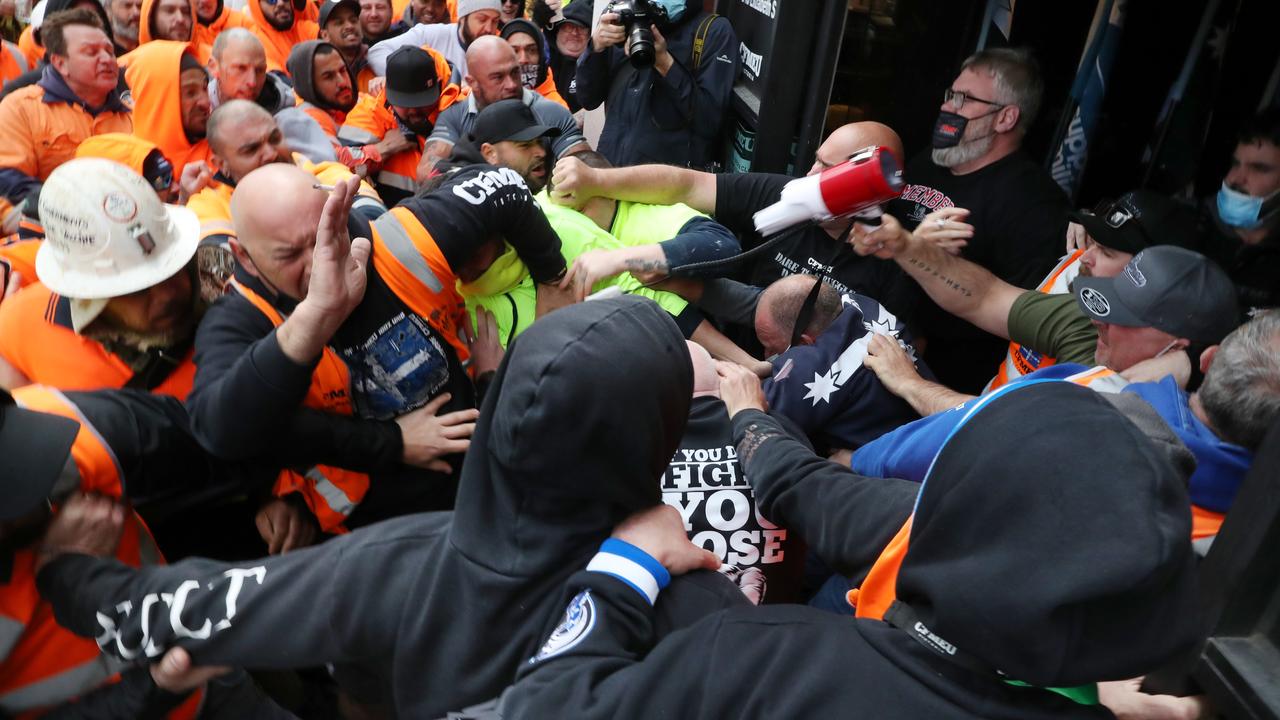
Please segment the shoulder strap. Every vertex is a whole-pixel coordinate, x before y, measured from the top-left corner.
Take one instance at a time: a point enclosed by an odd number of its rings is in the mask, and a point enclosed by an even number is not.
[[[707,16],[700,24],[693,43],[692,57],[693,63],[693,68],[695,72],[699,68],[705,45],[706,37],[713,21],[720,16],[713,13]]]

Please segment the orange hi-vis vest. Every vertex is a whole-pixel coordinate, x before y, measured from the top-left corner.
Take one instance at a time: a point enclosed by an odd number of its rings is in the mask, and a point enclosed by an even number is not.
[[[35,283],[38,279],[35,269],[35,257],[43,241],[38,239],[23,240],[18,234],[0,239],[0,280],[10,277],[10,273],[16,272],[20,274],[20,287],[24,288]]]
[[[1042,355],[1015,342],[1011,342],[1005,359],[999,368],[995,376],[984,389],[984,393],[997,389],[1015,379],[1035,371],[1055,364],[1056,360]],[[1059,294],[1068,292],[1070,284],[1079,272],[1079,260],[1085,251],[1077,250],[1063,258],[1035,290],[1047,294]]]
[[[399,129],[399,123],[387,100],[385,90],[374,95],[361,95],[356,104],[347,115],[336,136],[345,143],[356,143],[362,145],[374,144],[382,140],[390,130]],[[413,193],[416,189],[417,168],[426,142],[426,137],[418,137],[417,147],[386,157],[376,179],[378,183],[408,193]],[[429,115],[430,121],[435,124],[441,112],[465,96],[456,83],[445,83],[436,106]],[[437,77],[448,78],[451,73],[450,67],[443,55],[431,48],[423,46],[424,50],[430,55],[435,65]]]
[[[452,347],[462,362],[470,356],[460,333],[466,318],[465,304],[456,290],[456,279],[431,235],[408,209],[397,207],[386,213],[371,225],[373,268],[388,287],[411,311],[426,320]],[[287,468],[278,475],[274,491],[278,497],[293,492],[300,493],[324,530],[333,533],[345,532],[344,522],[368,491],[369,475],[318,464],[302,473]],[[352,412],[349,369],[334,350],[325,347],[303,405],[321,411],[350,416]],[[230,284],[278,328],[286,318],[265,298],[234,280]]]
[[[287,468],[279,472],[273,491],[276,496],[282,496],[295,492],[300,494],[317,519],[322,530],[329,533],[342,533],[347,531],[343,523],[369,490],[369,478],[367,474],[317,464],[301,473]],[[333,414],[352,415],[349,372],[345,364],[335,351],[326,347],[314,372],[304,403],[306,407]],[[285,318],[267,299],[233,279],[230,285],[269,319],[276,328],[282,325]]]
[[[0,305],[0,356],[34,383],[47,385],[64,390],[93,390],[125,387],[133,378],[134,372],[127,364],[96,341],[74,332],[68,318],[60,317],[64,299],[40,283],[34,283]],[[192,351],[188,350],[181,359],[175,359],[175,365],[163,382],[151,389],[153,393],[172,396],[184,401],[192,388],[195,371]]]
[[[431,234],[409,209],[397,206],[372,222],[372,259],[374,269],[391,290],[410,310],[424,319],[448,342],[465,368],[469,357],[469,348],[463,338],[462,331],[468,321],[463,297],[456,291],[457,279]]]
[[[15,553],[13,568],[8,582],[0,586],[0,711],[22,718],[31,717],[118,678],[123,665],[100,652],[94,640],[79,637],[57,624],[51,606],[40,597],[35,582],[35,552],[26,548]],[[70,400],[53,388],[33,385],[14,390],[13,395],[19,407],[73,419],[80,426],[71,449],[71,458],[78,473],[80,491],[120,498],[123,491],[121,465],[109,446]],[[125,524],[115,558],[134,567],[163,561],[144,522],[133,513]],[[168,716],[172,718],[194,718],[199,711],[203,693],[197,692]]]

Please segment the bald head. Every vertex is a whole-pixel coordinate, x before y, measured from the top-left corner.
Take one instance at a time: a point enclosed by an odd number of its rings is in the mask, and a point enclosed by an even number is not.
[[[846,124],[833,131],[817,150],[814,164],[809,173],[815,174],[846,160],[857,151],[870,146],[883,146],[888,148],[895,154],[900,166],[904,159],[904,151],[902,143],[896,132],[888,126],[878,122],[866,121]]]
[[[274,163],[255,169],[238,182],[231,200],[231,213],[236,236],[231,243],[237,262],[274,292],[296,300],[304,299],[310,276],[311,258],[317,227],[328,193],[315,187],[316,177],[292,164]]]
[[[232,140],[233,130],[248,120],[267,120],[275,123],[269,112],[255,103],[245,100],[231,100],[224,103],[214,110],[209,119],[207,127],[207,139],[216,154],[226,147],[226,141]]]
[[[817,280],[813,275],[797,274],[780,279],[768,286],[759,298],[755,318],[755,325],[758,338],[769,356],[780,354],[791,345],[791,337],[802,307]],[[817,296],[811,317],[801,337],[801,344],[810,344],[832,324],[842,309],[841,294],[829,285],[824,283]]]
[[[214,60],[222,61],[228,49],[255,51],[265,55],[265,51],[261,42],[250,30],[242,27],[233,27],[220,32],[213,44],[211,53]]]
[[[467,50],[468,71],[465,79],[473,92],[479,110],[501,100],[519,98],[523,90],[517,56],[509,44],[500,37],[490,35],[477,38]]]
[[[482,67],[489,67],[508,58],[515,59],[515,52],[505,40],[498,36],[488,35],[477,38],[471,43],[466,52],[466,58],[469,70],[474,74],[478,64]]]

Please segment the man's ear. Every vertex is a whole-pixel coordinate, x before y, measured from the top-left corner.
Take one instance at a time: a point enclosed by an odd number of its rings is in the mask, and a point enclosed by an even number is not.
[[[328,42],[331,42],[328,34],[327,29],[321,29],[318,35],[318,39]]]
[[[229,237],[228,244],[235,259],[236,263],[246,270],[251,275],[259,278],[261,277],[257,269],[249,255],[237,238]]]
[[[64,56],[52,54],[46,54],[49,62],[59,74],[65,77],[67,70],[68,59]]]
[[[492,165],[497,165],[498,155],[496,148],[493,144],[487,143],[482,143],[480,146],[480,151],[482,156],[486,162]]]
[[[800,345],[804,345],[806,346],[814,344],[816,339],[815,337],[806,332],[801,334],[800,339]]]
[[[1020,108],[1015,105],[1008,105],[1000,110],[997,115],[994,129],[999,132],[1010,132],[1015,129],[1020,119]]]
[[[1220,346],[1216,344],[1208,347],[1202,352],[1199,359],[1199,363],[1201,374],[1206,374],[1212,363]]]

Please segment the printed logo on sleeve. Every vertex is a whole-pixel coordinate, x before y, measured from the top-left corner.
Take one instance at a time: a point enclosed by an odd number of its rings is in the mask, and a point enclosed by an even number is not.
[[[566,652],[581,643],[590,633],[594,627],[597,615],[595,606],[589,590],[583,590],[572,599],[561,621],[541,648],[529,662],[532,663],[542,661]]]

